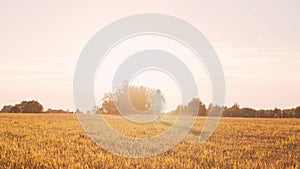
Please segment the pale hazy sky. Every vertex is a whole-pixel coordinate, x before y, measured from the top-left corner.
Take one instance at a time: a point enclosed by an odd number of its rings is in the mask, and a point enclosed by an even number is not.
[[[84,45],[96,32],[106,25],[125,16],[142,13],[160,13],[172,15],[183,19],[197,27],[209,40],[216,50],[223,66],[226,80],[226,105],[231,105],[236,101],[242,106],[257,108],[294,107],[300,104],[300,5],[300,1],[256,0],[247,2],[234,0],[228,1],[177,1],[173,0],[167,1],[104,1],[46,1],[30,0],[24,1],[6,0],[0,0],[0,90],[1,94],[0,101],[0,106],[7,104],[14,104],[27,99],[37,99],[46,107],[56,108],[73,109],[73,75],[76,62]]]

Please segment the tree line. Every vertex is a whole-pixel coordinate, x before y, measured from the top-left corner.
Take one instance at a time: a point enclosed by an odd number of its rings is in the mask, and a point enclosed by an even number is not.
[[[179,112],[183,113],[184,114],[188,114],[194,112],[198,116],[207,116],[210,111],[213,110],[211,115],[213,116],[220,112],[222,109],[223,111],[222,117],[236,117],[257,118],[300,118],[300,106],[295,108],[285,109],[281,109],[277,108],[265,110],[265,109],[256,110],[252,108],[240,108],[240,106],[236,103],[232,106],[231,107],[227,107],[227,106],[223,107],[211,104],[210,103],[208,107],[197,98],[193,98],[187,105],[180,105],[174,110],[169,113],[174,114],[179,114]],[[198,110],[195,109],[195,107],[198,107]]]
[[[295,108],[287,109],[282,109],[276,108],[268,110],[260,109],[262,110],[256,110],[252,108],[242,108],[236,103],[230,107],[225,106],[221,106],[210,104],[207,106],[201,101],[197,98],[193,98],[188,104],[184,105],[178,105],[176,109],[167,113],[176,115],[180,113],[187,114],[192,114],[198,116],[207,116],[211,111],[210,115],[215,116],[220,115],[219,113],[223,111],[222,117],[237,117],[260,118],[300,118],[300,106]],[[113,93],[106,93],[102,99],[102,104],[100,108],[96,107],[94,108],[94,112],[106,114],[119,114],[117,107],[125,108],[123,107],[130,104],[136,109],[141,112],[147,112],[146,110],[150,109],[151,105],[149,101],[149,97],[154,90],[143,86],[129,86],[126,82],[118,88],[117,92]],[[128,104],[128,97],[130,102]]]
[[[73,113],[73,112],[62,110],[61,109],[57,110],[52,109],[48,109],[45,111],[43,111],[44,109],[43,105],[37,101],[33,100],[29,101],[22,101],[21,103],[13,105],[5,105],[0,112],[5,113]]]
[[[184,105],[178,105],[176,109],[167,113],[176,115],[180,113],[198,116],[207,116],[210,111],[210,115],[215,116],[220,115],[219,113],[223,111],[222,117],[237,117],[260,118],[300,118],[300,106],[295,108],[286,109],[282,109],[276,108],[267,110],[261,109],[262,110],[257,110],[250,108],[241,108],[237,103],[230,107],[224,106],[226,107],[210,104],[207,107],[199,98],[193,98],[188,104]],[[105,93],[102,99],[102,105],[99,107],[96,106],[89,112],[92,113],[111,114],[116,115],[120,115],[118,107],[124,110],[129,114],[133,112],[132,107],[136,110],[135,112],[142,112],[151,113],[150,108],[151,110],[151,104],[149,99],[151,95],[155,90],[147,87],[141,86],[132,86],[125,82],[114,92]],[[2,108],[1,112],[10,113],[73,113],[70,111],[49,109],[45,111],[43,105],[37,101],[33,100],[29,101],[22,101],[21,103],[14,105],[6,105]],[[75,113],[83,113],[78,110],[77,109]]]

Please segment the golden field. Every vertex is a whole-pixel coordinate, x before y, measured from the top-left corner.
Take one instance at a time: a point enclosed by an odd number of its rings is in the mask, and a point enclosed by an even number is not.
[[[197,143],[202,126],[206,117],[198,117],[195,125],[184,141],[165,153],[154,157],[145,158],[141,159],[137,158],[127,158],[112,154],[103,149],[97,145],[86,135],[79,122],[75,114],[22,114],[0,113],[0,168],[229,168],[265,168],[269,169],[276,168],[300,168],[300,119],[264,119],[230,118],[222,118],[220,123],[215,132],[209,140],[203,144]],[[114,128],[120,132],[130,136],[142,137],[146,137],[158,134],[168,128],[175,119],[162,116],[162,120],[147,125],[131,124],[119,116],[108,116],[104,116]]]

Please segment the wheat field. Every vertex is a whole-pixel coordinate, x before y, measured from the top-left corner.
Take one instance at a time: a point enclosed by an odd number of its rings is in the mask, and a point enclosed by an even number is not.
[[[200,144],[196,141],[198,139],[205,117],[198,117],[196,123],[191,131],[182,142],[172,149],[160,155],[143,159],[122,157],[108,152],[94,143],[85,133],[80,124],[75,114],[22,114],[0,113],[0,168],[223,168],[227,169],[242,168],[256,169],[263,168],[300,168],[300,119],[267,119],[233,118],[222,118],[220,123],[214,133],[207,142]],[[174,119],[166,117],[161,118],[164,123],[158,121],[147,125],[130,124],[119,116],[112,116],[106,115],[106,120],[118,131],[129,136],[146,137],[157,134],[169,127],[168,124],[172,124]]]

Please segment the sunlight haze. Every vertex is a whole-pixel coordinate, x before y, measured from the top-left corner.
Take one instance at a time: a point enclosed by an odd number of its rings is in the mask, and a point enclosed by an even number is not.
[[[77,60],[86,43],[96,32],[106,25],[123,17],[141,13],[161,13],[171,15],[183,19],[198,28],[208,39],[216,50],[223,67],[226,83],[226,101],[225,105],[230,106],[236,102],[245,107],[274,109],[274,107],[283,108],[296,107],[300,102],[300,40],[299,1],[281,1],[273,0],[261,1],[255,0],[250,2],[242,1],[175,1],[94,1],[87,2],[73,1],[22,1],[12,1],[0,0],[0,59],[0,89],[1,93],[0,106],[17,103],[23,100],[38,100],[47,108],[74,109],[73,100],[73,76]],[[99,102],[104,93],[111,90],[110,84],[115,70],[123,59],[134,53],[139,49],[150,48],[165,49],[177,56],[189,66],[197,80],[199,96],[207,106],[211,99],[211,91],[209,78],[204,68],[194,61],[191,53],[177,42],[162,38],[145,36],[143,37],[136,37],[124,42],[109,54],[105,64],[100,65],[95,80],[95,99]],[[132,84],[146,85],[161,87],[168,100],[168,108],[174,108],[180,100],[180,94],[175,82],[170,79],[155,85],[150,81],[146,82],[147,77],[162,79],[165,75],[159,75],[155,72],[146,72],[136,77]]]

